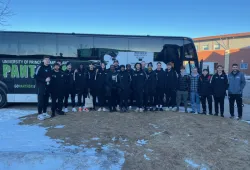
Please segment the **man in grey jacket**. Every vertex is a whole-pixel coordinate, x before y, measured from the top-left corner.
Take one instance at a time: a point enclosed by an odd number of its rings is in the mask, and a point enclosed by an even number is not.
[[[233,71],[228,75],[229,85],[228,91],[229,97],[229,101],[231,118],[233,119],[234,117],[234,104],[236,100],[238,111],[238,119],[236,120],[241,120],[242,118],[242,96],[243,90],[245,86],[246,83],[244,73],[240,72],[238,68],[238,64],[234,64],[232,65],[232,69]]]

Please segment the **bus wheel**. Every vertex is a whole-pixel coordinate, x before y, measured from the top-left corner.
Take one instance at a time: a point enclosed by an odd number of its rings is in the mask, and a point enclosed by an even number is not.
[[[3,88],[0,87],[0,108],[2,108],[6,106],[7,102],[7,97],[6,93]]]

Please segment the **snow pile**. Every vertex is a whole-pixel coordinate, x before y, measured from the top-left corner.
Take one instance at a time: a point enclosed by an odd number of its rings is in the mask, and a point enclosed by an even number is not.
[[[143,140],[137,140],[136,146],[137,145],[138,146],[142,146],[147,144],[147,140],[141,139]]]
[[[185,161],[188,165],[188,167],[190,167],[201,170],[208,170],[207,166],[206,168],[205,165],[201,164],[203,165],[200,165],[196,163],[192,160],[190,159],[186,159]]]
[[[25,170],[30,169],[39,170],[47,169],[45,170],[64,169],[121,169],[123,164],[125,161],[123,152],[112,148],[112,146],[107,145],[102,147],[97,152],[96,148],[84,148],[76,146],[63,146],[61,140],[53,140],[45,135],[47,131],[46,129],[38,126],[18,125],[19,122],[18,117],[28,115],[34,113],[34,111],[30,111],[13,109],[1,109],[0,112],[0,160],[0,169],[13,170]],[[54,128],[63,128],[65,125],[61,125]]]

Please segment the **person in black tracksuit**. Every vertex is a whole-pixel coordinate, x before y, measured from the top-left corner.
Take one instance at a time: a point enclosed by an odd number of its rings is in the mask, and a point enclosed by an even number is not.
[[[49,57],[44,57],[44,59],[41,65],[36,68],[36,71],[34,77],[36,81],[36,86],[38,94],[38,116],[43,114],[44,112],[46,115],[47,110],[49,95],[49,83],[51,79],[51,75],[52,71],[50,64],[49,66],[50,61]]]
[[[145,105],[145,111],[149,110],[152,111],[153,111],[154,99],[154,98],[156,91],[156,75],[154,71],[152,70],[153,66],[154,65],[150,62],[148,65],[147,72],[146,70],[147,81],[146,81],[144,93],[145,97],[144,101],[146,101],[144,105]]]
[[[129,73],[125,70],[125,66],[123,65],[120,66],[120,71],[118,75],[119,80],[120,84],[119,86],[121,90],[119,95],[120,97],[120,102],[121,112],[127,112],[128,108],[128,99],[130,92],[130,86],[132,79]]]
[[[119,86],[120,84],[118,76],[118,72],[116,71],[115,70],[114,64],[110,66],[110,71],[107,76],[106,79],[106,90],[108,98],[110,112],[115,112],[117,111],[116,108],[118,96],[118,92],[120,88]]]
[[[93,98],[93,110],[95,110],[96,105],[97,89],[97,69],[94,69],[94,67],[93,63],[90,63],[89,68],[87,74],[88,72],[88,93],[89,91],[92,96]]]
[[[211,84],[212,88],[213,97],[214,97],[215,116],[218,116],[219,112],[219,103],[220,105],[220,111],[221,117],[224,117],[224,100],[226,95],[226,91],[228,88],[228,79],[226,74],[222,72],[223,68],[220,64],[218,67],[217,65],[217,73],[212,76]]]
[[[208,73],[208,71],[207,69],[203,69],[203,74],[199,77],[198,86],[198,92],[201,99],[202,106],[203,110],[203,114],[207,115],[206,110],[206,100],[208,101],[209,115],[213,115],[212,112],[212,90],[211,81],[211,77]]]
[[[135,95],[136,100],[136,104],[137,108],[136,111],[139,112],[137,111],[143,112],[143,93],[145,86],[146,79],[146,75],[144,71],[142,71],[140,62],[135,64],[135,68],[136,70],[134,72],[132,79],[132,84]]]
[[[63,104],[63,100],[64,94],[61,92],[64,90],[62,84],[64,84],[65,79],[64,78],[64,74],[61,70],[60,72],[60,65],[57,63],[55,63],[54,66],[54,70],[52,72],[50,84],[50,88],[52,101],[52,108],[51,106],[52,113],[52,117],[56,116],[55,115],[56,109],[58,114],[62,115],[65,113],[62,110]]]
[[[132,82],[130,86],[129,102],[129,108],[131,109],[133,104],[134,96],[134,94],[132,88]],[[129,64],[126,65],[126,71],[131,75],[129,76],[133,77],[134,71],[131,67],[131,65]]]
[[[97,91],[98,102],[100,109],[99,107],[98,111],[106,111],[105,107],[103,106],[105,106],[106,96],[106,89],[105,91],[106,85],[106,78],[108,73],[107,72],[105,63],[101,63],[101,67],[99,70],[98,68],[96,81]]]
[[[74,76],[74,72],[76,71],[72,70],[72,66],[70,62],[69,62],[65,65],[67,66],[67,70],[65,70],[64,75],[65,73],[64,79],[65,77],[64,94],[65,92],[64,101],[64,105],[65,109],[64,112],[68,112],[68,108],[67,110],[68,105],[68,101],[69,95],[71,96],[72,110],[74,112],[76,112],[75,105],[75,93],[76,95],[75,88],[75,83]]]
[[[87,96],[87,85],[88,77],[85,69],[83,64],[80,64],[80,66],[75,73],[75,84],[76,92],[78,96],[78,103],[79,111],[82,111],[84,106],[85,106],[85,99]]]
[[[167,63],[167,68],[165,72],[166,72],[166,84],[165,82],[166,86],[165,89],[167,90],[165,91],[166,97],[166,106],[170,109],[175,108],[176,104],[176,99],[177,85],[178,81],[177,79],[177,75],[176,71],[172,68],[172,64],[171,63]]]
[[[159,61],[157,64],[157,69],[155,70],[156,76],[156,87],[155,102],[156,106],[155,111],[163,111],[163,108],[162,107],[164,102],[163,102],[165,86],[166,81],[165,80],[165,73],[163,69],[162,68],[161,69],[162,65]]]

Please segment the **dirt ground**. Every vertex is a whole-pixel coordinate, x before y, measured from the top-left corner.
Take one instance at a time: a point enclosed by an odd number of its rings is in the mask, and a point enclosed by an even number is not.
[[[28,116],[21,124],[38,124],[43,127],[48,127],[48,131],[46,135],[54,139],[59,139],[63,140],[65,145],[85,145],[85,147],[94,147],[101,150],[101,146],[108,144],[124,152],[125,162],[122,169],[134,170],[133,169],[153,170],[174,169],[210,169],[241,170],[250,168],[250,125],[247,123],[214,116],[197,115],[186,113],[162,112],[157,112],[137,113],[133,112],[127,113],[91,112],[87,113],[69,113],[63,116],[56,116],[55,118],[46,120],[42,122],[37,120],[35,115]],[[52,128],[57,125],[66,125],[62,128]],[[192,166],[192,161],[196,163]]]

